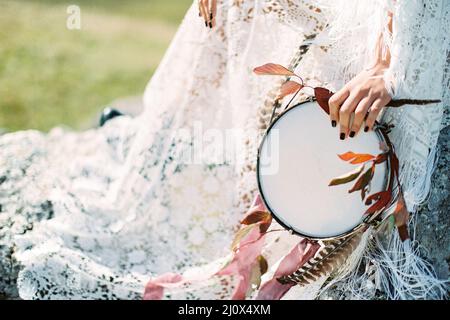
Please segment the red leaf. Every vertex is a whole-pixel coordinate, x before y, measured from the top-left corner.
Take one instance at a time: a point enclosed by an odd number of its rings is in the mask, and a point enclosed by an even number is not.
[[[241,222],[241,224],[249,225],[252,224],[269,220],[270,217],[271,219],[270,213],[269,213],[265,211],[250,211],[244,218]]]
[[[404,226],[402,225],[407,225],[409,218],[409,213],[406,207],[405,201],[403,196],[401,193],[397,202],[396,207],[393,213],[395,219],[395,223],[397,227]]]
[[[387,159],[387,153],[384,153],[380,154],[376,157],[374,161],[376,163],[374,164],[379,164],[385,162]]]
[[[295,74],[291,71],[284,67],[278,64],[270,63],[268,63],[261,66],[254,68],[253,72],[257,74],[258,75],[278,75],[291,76],[295,76]]]
[[[391,193],[388,191],[382,191],[377,193],[376,193],[369,196],[366,200],[365,204],[367,205],[371,205],[371,207],[369,207],[365,213],[365,215],[372,214],[386,207],[389,203],[391,199]],[[372,205],[370,204],[374,201],[377,201]]]
[[[260,231],[261,233],[265,233],[269,228],[271,224],[272,220],[272,216],[270,215],[269,215],[268,219],[261,223],[260,224]]]
[[[397,177],[399,176],[399,161],[395,153],[392,152],[390,153],[391,157],[391,164],[394,175]]]
[[[282,85],[280,90],[280,94],[278,98],[281,99],[290,94],[296,93],[298,91],[304,87],[296,81],[287,81]]]
[[[351,160],[355,158],[356,154],[350,151],[347,152],[343,154],[338,155],[339,158],[345,161],[347,161]]]
[[[322,109],[328,114],[329,114],[329,106],[328,102],[331,97],[334,93],[330,91],[327,89],[319,87],[315,87],[317,88],[314,88],[314,92],[317,102]]]
[[[356,182],[354,186],[347,192],[351,193],[355,191],[362,190],[366,188],[368,186],[372,179],[375,171],[375,165],[373,164]]]

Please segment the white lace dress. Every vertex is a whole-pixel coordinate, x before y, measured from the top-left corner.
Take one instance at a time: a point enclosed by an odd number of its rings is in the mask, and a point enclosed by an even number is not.
[[[26,299],[142,299],[145,285],[150,279],[169,272],[179,274],[196,270],[205,273],[229,253],[229,247],[243,214],[247,211],[256,192],[254,164],[258,135],[265,126],[273,97],[268,94],[279,86],[279,79],[253,76],[251,69],[270,61],[288,66],[304,40],[314,34],[319,34],[316,42],[295,70],[305,78],[335,91],[370,63],[376,37],[381,31],[392,54],[392,64],[386,76],[387,86],[396,98],[438,98],[444,102],[428,108],[409,106],[383,114],[386,120],[396,125],[391,135],[401,162],[401,177],[409,210],[414,211],[427,194],[444,107],[448,107],[449,1],[334,1],[329,4],[311,0],[223,0],[218,3],[218,26],[212,30],[205,28],[198,16],[196,2],[189,10],[164,58],[144,93],[145,112],[136,118],[122,117],[113,119],[101,128],[78,133],[56,128],[46,135],[32,130],[0,136],[0,269],[11,270],[11,276],[0,280],[0,294],[8,294],[18,270],[17,286],[20,297]],[[194,286],[164,290],[164,298],[226,299],[232,295],[236,282],[232,275],[205,279]],[[271,267],[288,252],[298,239],[283,233],[264,244],[263,254]],[[391,36],[385,29],[388,10],[394,11],[394,31]],[[289,291],[289,298],[305,298],[298,288]]]

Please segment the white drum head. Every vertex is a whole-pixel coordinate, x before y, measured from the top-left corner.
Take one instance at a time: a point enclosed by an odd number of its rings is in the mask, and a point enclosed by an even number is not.
[[[360,192],[348,193],[355,182],[334,186],[328,186],[332,179],[354,170],[359,167],[339,159],[337,155],[350,151],[357,153],[369,153],[375,155],[381,153],[379,145],[381,140],[375,132],[361,132],[354,138],[348,138],[343,141],[339,139],[339,127],[333,128],[329,122],[329,118],[315,102],[306,102],[292,108],[275,121],[263,140],[260,149],[258,165],[258,175],[260,192],[267,207],[282,224],[300,234],[312,238],[327,238],[341,236],[361,224],[364,213],[368,208],[361,199]],[[369,194],[384,190],[386,183],[387,163],[377,164]],[[365,170],[370,167],[367,164]]]

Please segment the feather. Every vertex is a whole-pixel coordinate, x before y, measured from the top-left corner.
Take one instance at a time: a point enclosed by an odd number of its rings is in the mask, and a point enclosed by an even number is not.
[[[323,276],[328,275],[343,263],[351,254],[355,249],[361,240],[362,235],[365,231],[359,231],[352,235],[345,238],[327,241],[324,247],[320,250],[316,256],[311,259],[304,265],[292,274],[278,278],[278,281],[283,284],[294,283],[300,285],[307,285],[317,280]]]

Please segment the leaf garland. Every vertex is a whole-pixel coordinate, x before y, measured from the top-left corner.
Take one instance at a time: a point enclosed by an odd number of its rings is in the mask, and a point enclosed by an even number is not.
[[[376,165],[386,162],[390,151],[385,151],[387,148],[382,148],[383,152],[376,156],[369,154],[363,154],[350,151],[337,155],[340,159],[351,164],[358,164],[362,165],[355,170],[342,176],[335,178],[330,181],[329,186],[334,186],[348,183],[352,181],[356,180],[353,186],[348,190],[349,194],[360,190],[361,196],[361,200],[365,201],[366,195],[370,188],[370,184],[375,174]],[[365,202],[366,205],[370,206],[365,213],[365,215],[373,214],[387,206],[391,200],[391,190],[380,192],[372,195],[367,198]],[[368,169],[364,171],[364,166],[369,162],[373,162]],[[399,171],[393,168],[394,173]],[[370,204],[374,201],[376,202],[372,205]]]
[[[301,80],[301,84],[294,81],[286,81],[289,82],[293,82],[281,88],[281,93],[279,99],[283,98],[287,95],[298,92],[305,87],[313,88],[316,100],[320,107],[329,115],[329,106],[328,101],[334,93],[326,88],[316,87],[312,87],[305,85],[301,77],[287,68],[279,64],[273,63],[266,63],[266,64],[253,68],[253,72],[258,75],[286,76],[291,77],[296,77]],[[426,105],[440,103],[442,100],[434,99],[423,100],[411,99],[399,99],[397,100],[392,100],[387,103],[386,107],[392,107],[397,108],[406,105]]]

